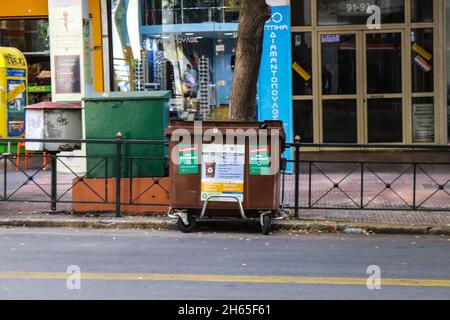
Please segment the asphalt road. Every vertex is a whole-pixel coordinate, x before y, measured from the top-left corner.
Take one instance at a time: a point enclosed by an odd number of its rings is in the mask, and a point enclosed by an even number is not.
[[[277,234],[267,237],[251,234],[229,233],[197,233],[186,235],[176,232],[140,231],[41,229],[0,229],[0,299],[231,299],[236,300],[259,299],[450,299],[450,239],[443,237],[336,235],[299,235]],[[67,286],[68,266],[79,266],[82,275],[81,290],[69,290]],[[382,285],[380,290],[368,290],[366,283],[369,276],[366,272],[369,266],[378,266],[381,272]],[[68,282],[72,287],[79,283],[73,280]]]

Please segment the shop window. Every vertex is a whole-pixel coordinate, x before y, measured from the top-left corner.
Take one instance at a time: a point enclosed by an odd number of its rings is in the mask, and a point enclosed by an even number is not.
[[[293,91],[294,95],[313,95],[313,86],[312,59],[312,38],[310,32],[304,32],[302,33],[292,33],[292,39],[293,77]]]
[[[450,0],[446,0],[445,2],[446,10],[446,43],[445,47],[446,61],[447,61],[446,66],[446,77],[447,75],[446,83],[446,87],[445,94],[447,97],[447,115],[448,131],[447,129],[448,135],[448,142],[450,145]]]
[[[143,25],[179,24],[206,23],[238,23],[239,11],[240,4],[239,0],[204,0],[200,1],[196,0],[175,0],[171,1],[153,0],[144,0],[142,7]]]
[[[186,113],[198,111],[210,118],[227,121],[229,113],[229,101],[236,57],[236,44],[238,25],[239,0],[175,0],[171,1],[155,0],[143,0],[141,6],[125,5],[123,1],[114,1],[111,7],[113,37],[114,73],[114,91],[147,91],[168,90],[172,92],[171,113],[173,117],[184,117]]]
[[[368,34],[366,39],[367,73],[367,89],[369,94],[379,94],[402,93],[402,38],[401,33],[377,33],[375,34]]]
[[[413,23],[429,23],[433,22],[433,4],[434,0],[411,0],[411,18]]]
[[[424,98],[413,98],[412,108],[413,124],[413,143],[435,143],[435,113],[434,98],[430,97],[426,97]]]
[[[314,143],[313,131],[314,133],[313,106],[313,101],[309,100],[303,101],[294,101],[294,136],[300,136],[302,142],[307,143]]]
[[[434,52],[433,29],[413,29],[411,33],[411,40],[412,56],[411,60],[412,66],[412,88],[413,92],[434,92]]]
[[[326,95],[347,94],[356,94],[357,73],[356,52],[356,35],[331,34],[321,35],[321,49],[322,65],[321,69],[322,75],[322,94]]]
[[[323,143],[358,143],[357,130],[357,100],[323,100]]]
[[[311,0],[291,0],[291,22],[292,26],[311,26]]]
[[[405,9],[404,0],[375,0],[371,1],[363,0],[344,1],[340,0],[317,0],[318,21],[319,25],[363,25],[367,24],[368,19],[372,14],[367,12],[369,5],[376,5],[380,7],[381,21],[383,24],[392,23],[404,23]]]
[[[0,46],[11,47],[16,48],[25,53],[40,53],[49,52],[48,19],[26,19],[24,20],[0,20]]]
[[[403,124],[402,99],[368,99],[368,137],[369,143],[403,143]]]

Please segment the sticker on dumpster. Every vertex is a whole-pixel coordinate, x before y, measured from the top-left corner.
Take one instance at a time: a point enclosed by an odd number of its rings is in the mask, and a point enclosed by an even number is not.
[[[199,174],[199,163],[198,159],[199,151],[199,147],[195,145],[180,145],[179,154],[180,166],[179,164],[180,175]]]
[[[237,200],[227,197],[233,197],[243,201],[244,199],[244,176],[245,154],[245,145],[227,145],[212,144],[208,145],[203,145],[202,156],[202,171],[201,198],[204,202],[208,197],[215,196],[209,200],[215,202],[233,202]]]
[[[270,175],[270,150],[268,146],[258,146],[254,145],[250,147],[250,175]]]

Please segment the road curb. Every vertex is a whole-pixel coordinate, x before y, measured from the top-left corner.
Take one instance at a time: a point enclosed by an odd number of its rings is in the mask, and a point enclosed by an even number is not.
[[[373,223],[340,222],[336,221],[289,220],[282,220],[280,221],[273,221],[272,229],[276,232],[325,233],[377,234],[438,235],[443,235],[450,236],[450,227],[446,226],[404,225],[400,225]],[[153,221],[125,221],[110,219],[89,220],[71,219],[66,220],[10,219],[0,220],[0,227],[10,228],[15,227],[40,228],[73,228],[104,229],[128,229],[177,230],[176,221],[170,219],[160,218]]]
[[[85,228],[90,229],[141,229],[164,230],[176,230],[176,225],[170,221],[140,222],[131,221],[129,222],[108,220],[94,221],[80,221],[72,220],[62,221],[40,220],[0,220],[0,227],[7,227],[44,228],[72,228],[81,229]]]

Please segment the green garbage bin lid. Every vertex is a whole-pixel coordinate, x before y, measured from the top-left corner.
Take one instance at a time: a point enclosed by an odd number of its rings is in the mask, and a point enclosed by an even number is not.
[[[126,101],[133,100],[166,100],[170,99],[172,95],[171,91],[145,91],[143,92],[120,92],[98,93],[93,93],[88,95],[81,100],[86,101],[123,101],[128,100]]]

